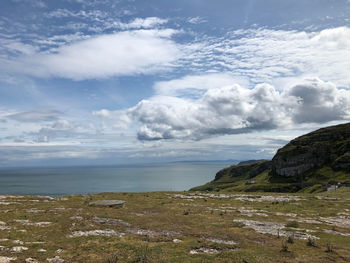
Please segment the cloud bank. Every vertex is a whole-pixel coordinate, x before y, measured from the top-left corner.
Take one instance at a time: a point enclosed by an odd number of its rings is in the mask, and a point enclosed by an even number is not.
[[[37,77],[56,77],[69,78],[75,80],[107,78],[114,76],[125,76],[139,74],[148,74],[161,71],[167,68],[171,67],[171,63],[175,61],[180,55],[180,50],[179,45],[174,42],[170,37],[177,32],[171,29],[157,30],[143,30],[125,31],[107,35],[101,35],[60,47],[55,52],[47,53],[43,52],[21,57],[15,60],[4,62],[6,66],[6,71],[11,71],[28,74]]]
[[[270,84],[258,84],[252,89],[247,88],[234,84],[207,89],[201,97],[196,99],[190,99],[173,96],[157,95],[147,100],[143,100],[134,107],[123,111],[112,112],[105,110],[95,112],[95,116],[101,116],[128,123],[132,120],[142,124],[137,134],[138,140],[156,140],[183,139],[198,140],[214,136],[245,133],[268,130],[279,128],[286,129],[294,127],[299,124],[322,123],[350,119],[350,90],[339,89],[333,84],[316,78],[306,80],[280,91]],[[204,80],[210,76],[203,76]],[[201,78],[195,75],[194,79]],[[170,81],[170,86],[174,83]]]

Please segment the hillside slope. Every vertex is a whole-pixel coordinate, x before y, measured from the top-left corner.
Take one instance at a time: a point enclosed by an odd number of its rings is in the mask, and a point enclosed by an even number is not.
[[[214,180],[202,186],[196,187],[190,190],[199,190],[218,191],[222,190],[233,191],[264,191],[289,192],[306,191],[311,192],[323,190],[325,185],[339,183],[350,183],[350,123],[323,128],[299,137],[291,141],[285,146],[278,150],[276,154],[271,161],[265,160],[261,160],[254,162],[250,161],[231,166],[220,171],[216,175]]]

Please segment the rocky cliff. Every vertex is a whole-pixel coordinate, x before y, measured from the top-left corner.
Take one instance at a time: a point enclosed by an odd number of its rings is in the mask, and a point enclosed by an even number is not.
[[[282,176],[294,176],[299,175],[313,168],[318,168],[326,165],[336,170],[345,170],[350,171],[350,123],[323,128],[297,138],[288,143],[287,145],[280,149],[278,151],[272,160],[272,168],[275,173]]]
[[[316,188],[316,184],[320,190],[323,185],[338,182],[350,183],[350,123],[323,128],[299,137],[291,141],[286,145],[278,150],[272,161],[260,160],[243,162],[237,165],[233,165],[218,172],[213,181],[205,185],[198,187],[192,189],[194,190],[221,190],[225,189],[249,191],[259,190],[266,191],[298,191],[307,187]]]

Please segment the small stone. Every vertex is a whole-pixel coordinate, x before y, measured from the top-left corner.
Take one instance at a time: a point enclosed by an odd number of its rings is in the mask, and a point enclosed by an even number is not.
[[[43,249],[39,249],[38,252],[43,253],[47,252],[47,250]]]
[[[58,254],[63,253],[65,251],[62,249],[57,249],[56,252]]]
[[[13,243],[16,244],[22,245],[25,243],[23,241],[19,240],[14,240]]]
[[[179,243],[183,241],[178,239],[173,239],[173,243]]]

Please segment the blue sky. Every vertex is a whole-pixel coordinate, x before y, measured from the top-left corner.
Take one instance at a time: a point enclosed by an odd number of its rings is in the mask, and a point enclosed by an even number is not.
[[[277,149],[296,136],[327,125],[348,122],[350,115],[350,1],[342,0],[276,1],[245,0],[239,1],[226,0],[216,1],[202,0],[184,1],[150,0],[146,1],[72,0],[51,1],[37,0],[2,0],[0,4],[0,166],[110,164],[188,160],[211,160],[271,158]]]

